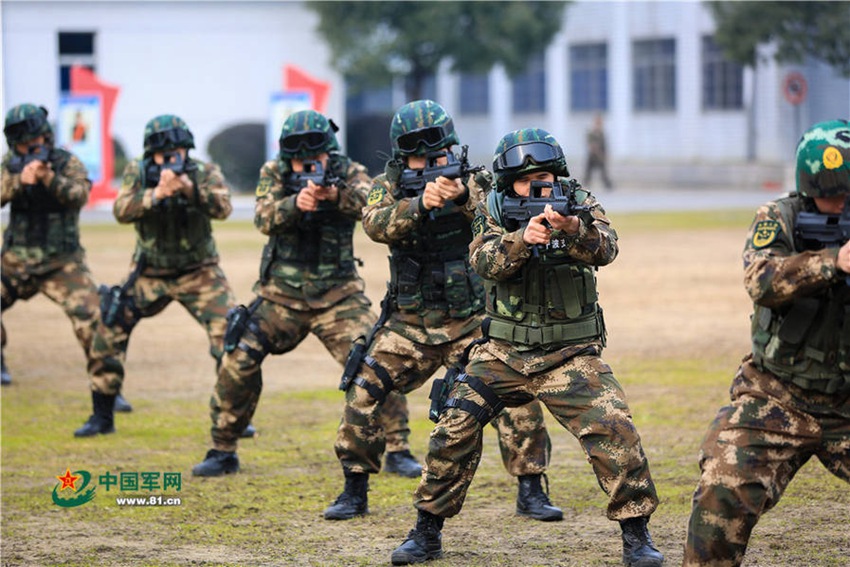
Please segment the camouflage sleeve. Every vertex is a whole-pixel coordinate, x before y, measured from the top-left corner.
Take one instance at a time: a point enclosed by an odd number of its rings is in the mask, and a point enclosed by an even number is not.
[[[744,285],[754,303],[768,307],[775,307],[799,297],[807,296],[832,284],[839,276],[836,265],[837,249],[796,252],[793,243],[793,226],[788,226],[775,202],[771,202],[759,208],[749,230],[743,253],[744,273]]]
[[[254,224],[265,235],[284,232],[295,227],[301,216],[300,212],[295,205],[296,194],[285,196],[283,178],[276,160],[272,160],[265,163],[261,169],[260,176],[256,190],[256,198]]]
[[[55,194],[58,201],[63,204],[71,208],[81,208],[86,204],[92,184],[88,177],[87,171],[81,160],[72,154],[61,171],[56,173],[50,186],[49,190]]]
[[[465,194],[466,200],[458,206],[471,223],[477,214],[478,206],[485,198],[486,192],[490,185],[492,178],[489,173],[485,171],[476,175],[470,176],[464,181],[464,186],[468,192]]]
[[[153,200],[154,188],[142,188],[141,183],[141,178],[138,160],[132,160],[126,165],[122,178],[122,185],[113,207],[114,217],[121,223],[132,223],[146,215],[154,206]]]
[[[392,194],[392,187],[384,173],[375,178],[369,193],[366,206],[363,210],[363,227],[368,236],[376,242],[389,243],[403,239],[420,226],[426,212],[420,205],[421,196],[396,200]]]
[[[511,278],[516,272],[520,270],[531,255],[531,249],[522,240],[523,227],[510,233],[493,217],[488,209],[487,200],[483,200],[478,203],[475,218],[472,225],[473,239],[470,245],[470,264],[481,277],[491,280],[503,280]]]
[[[7,152],[2,159],[2,169],[0,169],[0,206],[4,206],[14,198],[20,187],[20,174],[14,174],[9,171],[8,164],[11,158],[11,152]]]
[[[226,219],[231,213],[233,209],[231,201],[231,192],[226,183],[220,167],[212,163],[199,164],[197,178],[197,192],[201,209],[211,218],[221,220]]]
[[[338,187],[339,191],[339,195],[338,208],[344,215],[355,220],[360,220],[362,216],[362,211],[367,202],[367,198],[371,185],[371,180],[364,166],[356,162],[352,162],[348,169],[345,181]]]
[[[567,250],[570,256],[589,265],[598,266],[604,266],[610,264],[618,254],[618,237],[609,220],[606,216],[603,208],[592,195],[588,194],[582,205],[589,206],[590,212],[578,215],[581,222],[578,234],[572,235],[566,235],[557,230],[553,232],[552,239],[563,237],[568,245]]]

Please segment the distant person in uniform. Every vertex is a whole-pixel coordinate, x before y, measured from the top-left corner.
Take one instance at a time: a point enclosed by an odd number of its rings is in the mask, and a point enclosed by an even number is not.
[[[86,142],[88,127],[83,117],[82,111],[78,110],[75,114],[75,118],[73,126],[72,125],[71,140],[75,143],[79,143]]]
[[[594,171],[599,169],[603,183],[606,189],[612,190],[613,187],[608,174],[607,165],[608,156],[606,138],[603,126],[603,119],[601,114],[595,114],[593,127],[587,132],[587,162],[585,172],[585,183],[589,185]]]

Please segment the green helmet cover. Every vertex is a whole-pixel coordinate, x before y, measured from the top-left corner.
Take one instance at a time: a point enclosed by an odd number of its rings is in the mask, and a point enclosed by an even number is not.
[[[512,187],[514,181],[521,176],[538,171],[547,171],[552,173],[557,177],[569,177],[569,172],[563,150],[555,138],[545,130],[537,128],[525,128],[508,133],[501,139],[496,148],[494,158],[493,169],[497,191],[504,191]]]
[[[175,115],[165,114],[154,117],[146,124],[144,132],[144,155],[149,156],[158,151],[166,151],[181,147],[188,149],[194,148],[194,138],[185,121]]]
[[[12,107],[7,113],[5,118],[4,131],[7,143],[11,149],[16,144],[24,143],[42,135],[52,138],[52,128],[47,120],[48,112],[46,108],[28,103]],[[49,138],[48,143],[53,142]]]
[[[341,150],[335,134],[339,129],[334,122],[315,110],[302,110],[289,115],[283,124],[279,140],[280,152],[280,158],[286,160],[307,158],[323,153],[328,153]]]
[[[390,130],[390,137],[394,158],[412,155],[425,155],[429,152],[447,147],[451,145],[459,145],[460,141],[454,127],[452,118],[441,105],[431,100],[418,100],[406,104],[398,109],[392,120]]]
[[[845,120],[833,120],[817,123],[804,133],[797,147],[796,160],[796,187],[799,194],[808,197],[828,197],[850,192],[850,123]]]

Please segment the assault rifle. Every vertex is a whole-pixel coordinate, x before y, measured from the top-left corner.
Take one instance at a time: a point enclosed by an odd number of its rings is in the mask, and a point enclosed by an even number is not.
[[[8,169],[10,173],[17,174],[21,173],[28,164],[34,161],[48,162],[50,150],[45,144],[34,145],[29,147],[25,155],[20,155],[16,152],[13,152],[8,164]]]
[[[547,205],[551,205],[555,212],[564,216],[570,216],[590,211],[588,206],[578,205],[575,201],[574,191],[579,184],[574,180],[570,178],[568,194],[564,194],[564,187],[561,182],[555,182],[531,181],[529,196],[513,196],[509,194],[505,196],[502,206],[502,218],[509,224],[513,224],[518,227],[527,225],[531,219],[543,213]],[[532,249],[533,256],[540,255],[536,244]],[[542,193],[545,188],[550,188],[550,194],[547,196]]]
[[[150,158],[145,173],[145,183],[147,187],[156,187],[159,183],[162,170],[166,169],[174,171],[177,176],[181,175],[185,173],[190,173],[198,168],[195,164],[186,160],[177,152],[164,152],[163,155],[164,160],[163,164],[157,164]]]
[[[427,183],[435,181],[439,177],[444,177],[448,179],[458,179],[483,170],[485,166],[470,167],[468,159],[468,145],[463,145],[460,160],[454,153],[447,150],[434,151],[426,154],[426,166],[422,169],[403,169],[398,186],[409,196],[414,196],[422,193]],[[447,160],[446,165],[438,165],[438,159],[444,156]]]
[[[797,237],[806,249],[816,249],[840,247],[850,240],[850,195],[847,195],[843,210],[840,214],[828,214],[803,211],[798,213],[795,223],[795,232]],[[845,281],[850,285],[850,274]]]
[[[329,169],[325,169],[320,161],[316,160],[303,160],[303,171],[299,172],[290,172],[285,181],[285,187],[292,193],[298,193],[304,188],[308,186],[308,181],[312,181],[316,185],[323,187],[328,187],[332,185],[337,185],[343,180]],[[317,212],[328,211],[337,208],[330,201],[324,200],[319,202]]]

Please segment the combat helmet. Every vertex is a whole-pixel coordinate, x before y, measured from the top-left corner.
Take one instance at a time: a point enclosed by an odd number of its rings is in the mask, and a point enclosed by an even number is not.
[[[302,110],[294,113],[287,117],[283,125],[279,139],[280,153],[280,158],[284,160],[290,160],[294,158],[306,158],[333,151],[339,151],[340,147],[335,134],[339,129],[334,122],[315,110]]]
[[[796,160],[796,184],[798,193],[806,197],[828,197],[850,192],[850,122],[843,120],[833,120],[817,123],[804,133],[797,147]]]
[[[500,141],[497,146],[494,157],[493,166],[497,191],[504,191],[512,187],[514,181],[521,176],[538,171],[549,171],[557,177],[570,177],[565,157],[561,146],[549,132],[538,128],[527,128],[508,133]]]
[[[168,151],[180,147],[188,149],[194,148],[194,138],[185,121],[175,115],[165,114],[154,117],[146,124],[144,132],[144,155],[147,157],[158,151]]]
[[[14,107],[7,112],[5,119],[4,132],[8,146],[12,149],[15,144],[24,143],[44,134],[47,143],[52,143],[52,129],[47,119],[48,111],[44,107],[26,103]]]
[[[442,106],[431,100],[418,100],[406,104],[397,110],[392,120],[390,131],[390,137],[394,158],[412,155],[424,155],[431,151],[460,143],[451,117]]]

